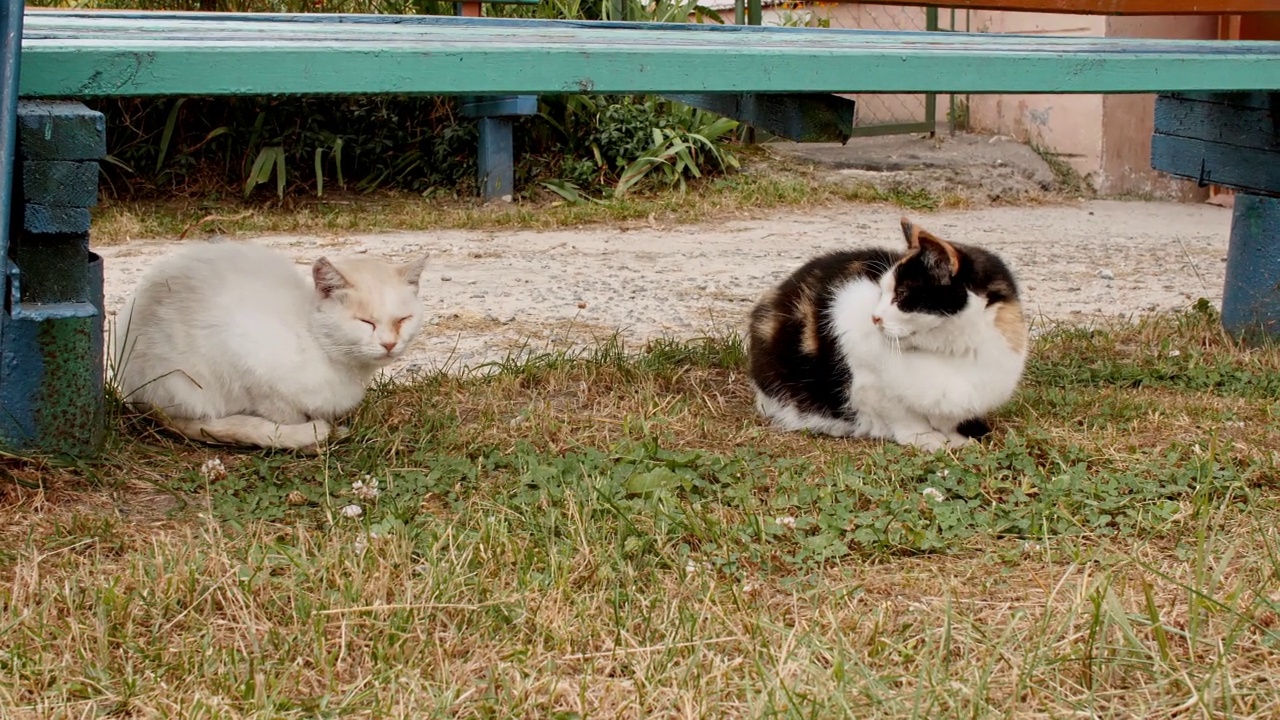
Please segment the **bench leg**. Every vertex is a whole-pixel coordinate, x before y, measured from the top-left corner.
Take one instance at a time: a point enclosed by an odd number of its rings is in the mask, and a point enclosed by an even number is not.
[[[76,102],[21,102],[18,109],[17,166],[13,194],[13,240],[0,262],[0,399],[0,449],[25,454],[88,456],[97,452],[105,435],[103,260],[89,249],[89,209],[97,200],[98,162],[105,154],[105,121],[102,115]]]
[[[1264,336],[1280,340],[1280,199],[1244,194],[1236,194],[1226,269],[1222,317],[1224,327],[1236,337],[1255,338]]]
[[[483,199],[487,202],[498,199],[508,202],[513,200],[514,174],[513,120],[509,117],[481,117],[479,121],[478,164],[478,179]]]
[[[482,96],[463,98],[459,108],[463,117],[476,118],[479,124],[478,153],[478,178],[481,195],[486,202],[499,199],[509,202],[514,198],[514,160],[513,131],[515,118],[537,113],[537,96]]]

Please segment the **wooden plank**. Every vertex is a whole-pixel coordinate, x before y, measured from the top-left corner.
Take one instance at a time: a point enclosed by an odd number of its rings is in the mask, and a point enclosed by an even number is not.
[[[379,23],[156,17],[146,20],[32,11],[24,34],[21,92],[28,97],[360,93],[477,94],[775,92],[918,92],[1107,93],[1206,90],[1269,90],[1280,88],[1280,43],[1036,37],[831,30],[746,29],[690,24],[600,24],[545,21],[498,21],[482,18],[435,18],[436,22]]]
[[[1212,97],[1225,98],[1238,98],[1239,103],[1208,102],[1181,96],[1161,96],[1157,101],[1155,109],[1155,132],[1165,135],[1182,137],[1263,150],[1280,151],[1280,93],[1241,93],[1232,95],[1218,94]]]
[[[855,111],[855,100],[831,94],[727,94],[711,93],[707,94],[673,94],[665,96],[673,100],[734,119],[756,128],[787,139],[799,142],[845,142],[852,136]]]
[[[1270,110],[1276,107],[1275,93],[1260,92],[1248,93],[1203,91],[1201,92],[1179,92],[1162,94],[1160,99],[1167,97],[1189,102],[1208,103],[1255,109]]]
[[[1280,152],[1156,133],[1152,139],[1152,168],[1177,176],[1195,180],[1202,187],[1212,184],[1221,185],[1252,194],[1280,197]]]
[[[490,96],[464,99],[460,104],[459,111],[462,116],[470,118],[493,117],[510,117],[534,115],[538,110],[538,100],[536,96]]]
[[[942,2],[930,2],[923,0],[875,0],[875,4],[892,5],[931,6],[975,10],[1019,11],[1053,13],[1111,15],[1197,15],[1242,14],[1274,12],[1278,10],[1275,0],[946,0]],[[829,0],[836,3],[857,3],[859,0]]]
[[[106,138],[105,115],[90,111],[79,102],[57,102],[25,100],[19,103],[17,119],[18,141],[24,160],[98,160],[106,155]]]

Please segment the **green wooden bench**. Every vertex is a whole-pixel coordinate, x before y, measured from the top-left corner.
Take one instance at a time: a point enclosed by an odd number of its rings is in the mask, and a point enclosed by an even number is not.
[[[1280,334],[1280,116],[1280,43],[1007,36],[759,27],[424,17],[111,13],[27,11],[22,35],[20,91],[22,98],[68,100],[116,96],[409,93],[489,97],[569,93],[664,94],[713,105],[801,134],[842,126],[846,105],[831,102],[831,93],[1165,93],[1157,119],[1157,166],[1172,172],[1239,188],[1223,320],[1232,331]],[[0,445],[19,450],[93,452],[92,422],[101,408],[101,263],[88,249],[55,234],[17,237],[23,253],[0,252],[8,261],[6,312],[0,316],[0,397],[11,419],[0,413]],[[93,115],[74,102],[63,102],[45,124],[22,122],[32,144],[94,132]],[[97,392],[55,392],[67,377],[87,377]],[[78,337],[50,329],[75,319]],[[50,281],[74,270],[80,287]],[[58,398],[59,414],[41,411],[50,397]],[[21,350],[3,348],[17,337]],[[15,199],[14,212],[30,214]]]

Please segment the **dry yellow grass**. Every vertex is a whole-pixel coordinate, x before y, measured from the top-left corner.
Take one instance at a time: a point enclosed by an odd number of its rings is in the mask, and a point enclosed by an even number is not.
[[[103,461],[82,467],[6,462],[0,489],[0,637],[0,715],[7,717],[844,717],[1280,717],[1280,562],[1276,552],[1280,363],[1276,349],[1245,349],[1223,338],[1206,312],[1099,330],[1057,329],[1040,338],[1026,387],[982,447],[933,457],[868,443],[776,434],[754,418],[735,342],[657,346],[634,358],[605,346],[589,357],[517,361],[492,376],[424,377],[414,385],[379,388],[355,421],[353,437],[317,458],[270,456],[176,443],[133,419],[121,419]],[[353,498],[350,484],[367,472],[383,481],[377,501]],[[844,555],[804,554],[830,537],[849,545]],[[211,457],[223,461],[228,475],[204,479],[198,468]],[[885,540],[867,540],[856,531],[881,523]],[[359,520],[342,517],[348,502],[366,507]],[[638,478],[666,478],[662,488],[631,485]],[[1027,518],[1040,523],[1018,532],[1005,523]],[[948,495],[935,504],[924,486]]]

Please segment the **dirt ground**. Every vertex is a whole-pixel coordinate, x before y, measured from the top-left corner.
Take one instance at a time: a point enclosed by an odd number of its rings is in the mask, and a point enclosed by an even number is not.
[[[428,321],[411,350],[392,370],[464,367],[500,359],[516,348],[550,349],[619,333],[630,343],[664,335],[684,338],[742,328],[752,303],[768,287],[817,252],[834,248],[901,244],[900,209],[886,206],[853,205],[812,212],[780,212],[764,220],[712,220],[696,225],[619,228],[601,227],[560,231],[458,231],[406,232],[340,237],[263,237],[250,240],[278,248],[305,264],[321,254],[367,253],[399,260],[421,251],[431,254],[421,293]],[[1210,205],[1146,202],[1090,201],[1050,206],[1002,207],[912,215],[925,227],[947,239],[982,245],[1002,254],[1018,275],[1028,308],[1045,321],[1067,321],[1183,308],[1202,296],[1220,304],[1231,211]],[[108,312],[119,309],[143,271],[157,258],[176,249],[177,243],[137,242],[98,249],[105,259]]]
[[[770,142],[765,146],[775,154],[815,165],[830,176],[873,184],[880,187],[894,186],[925,190],[937,196],[957,195],[979,204],[1015,200],[1063,190],[1060,180],[1046,161],[1033,148],[1005,136],[972,134],[948,135],[940,132],[935,138],[917,134],[855,138],[843,145],[836,143],[814,143]]]

